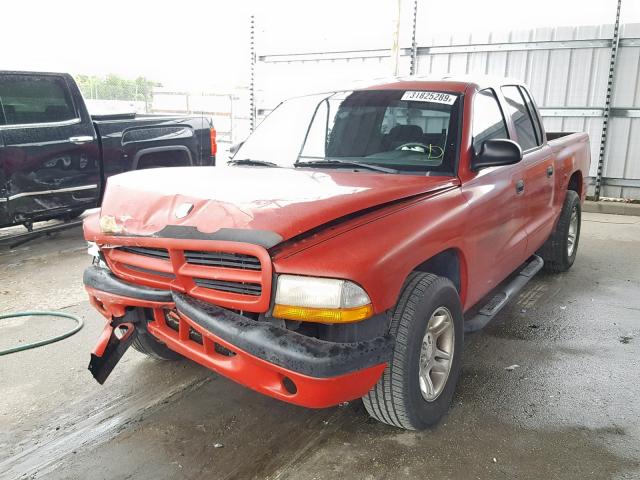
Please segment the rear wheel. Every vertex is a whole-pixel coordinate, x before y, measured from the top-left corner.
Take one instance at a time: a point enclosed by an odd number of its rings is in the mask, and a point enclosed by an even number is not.
[[[558,223],[549,238],[537,253],[543,258],[545,271],[556,273],[566,272],[574,263],[577,252],[580,234],[581,220],[581,208],[579,195],[574,191],[568,189]]]
[[[463,321],[462,310],[457,291],[450,280],[429,273],[415,272],[408,279],[394,312],[390,332],[396,338],[392,357],[379,382],[363,399],[366,410],[374,418],[390,425],[412,430],[421,430],[437,423],[447,412],[460,374],[463,343]]]

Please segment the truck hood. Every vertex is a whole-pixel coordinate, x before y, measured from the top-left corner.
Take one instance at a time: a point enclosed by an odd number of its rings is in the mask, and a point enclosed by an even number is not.
[[[456,177],[434,177],[352,172],[348,171],[250,167],[180,167],[133,171],[109,178],[101,210],[101,216],[113,216],[121,231],[120,235],[164,236],[163,231],[190,231],[204,238],[234,239],[228,232],[240,233],[238,241],[251,241],[269,247],[338,218],[409,197],[448,188],[460,184]],[[226,231],[227,235],[204,237],[202,236]],[[265,233],[263,241],[255,240],[260,232]],[[186,215],[182,216],[189,207],[182,204],[194,205]]]

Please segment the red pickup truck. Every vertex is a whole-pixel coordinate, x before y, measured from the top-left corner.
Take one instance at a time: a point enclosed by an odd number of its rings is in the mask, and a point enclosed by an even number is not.
[[[464,332],[482,328],[529,278],[544,266],[550,272],[565,272],[575,261],[580,231],[581,208],[590,161],[588,136],[583,133],[546,133],[531,95],[521,82],[478,78],[430,80],[412,78],[366,88],[293,98],[278,106],[236,152],[233,160],[225,167],[170,168],[120,174],[109,179],[100,212],[85,219],[84,231],[95,259],[83,276],[92,303],[107,319],[105,330],[92,354],[89,369],[102,384],[129,345],[155,358],[169,359],[184,356],[258,392],[298,405],[320,408],[361,397],[369,414],[383,422],[410,430],[433,426],[447,411],[460,373]]]

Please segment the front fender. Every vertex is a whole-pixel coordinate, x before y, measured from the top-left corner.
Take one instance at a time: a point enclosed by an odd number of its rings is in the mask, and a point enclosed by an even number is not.
[[[381,313],[391,308],[396,304],[401,288],[410,272],[430,258],[447,249],[454,249],[460,252],[466,251],[465,230],[467,212],[466,203],[459,189],[453,189],[430,198],[422,199],[368,222],[359,224],[353,228],[324,233],[307,240],[308,246],[302,242],[278,253],[274,259],[274,271],[282,273],[349,279],[361,285],[369,294],[376,313]],[[464,293],[466,281],[465,269],[461,270],[461,297],[464,304]]]

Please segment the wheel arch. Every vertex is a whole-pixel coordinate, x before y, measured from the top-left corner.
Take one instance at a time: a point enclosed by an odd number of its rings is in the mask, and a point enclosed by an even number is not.
[[[193,166],[194,164],[192,154],[188,147],[181,145],[169,145],[171,146],[150,147],[139,150],[134,156],[132,163],[131,170],[136,170],[144,168],[165,166],[163,163],[163,156],[169,154],[176,155],[177,162],[183,166]]]
[[[576,192],[581,199],[583,196],[584,185],[582,172],[579,170],[575,170],[571,175],[568,182],[567,186],[567,190],[572,190]]]
[[[407,276],[408,279],[410,274],[417,271],[426,273],[430,273],[447,278],[452,282],[458,292],[462,304],[464,304],[467,287],[466,263],[463,252],[458,248],[452,247],[444,250],[430,257],[419,264],[412,269]]]

